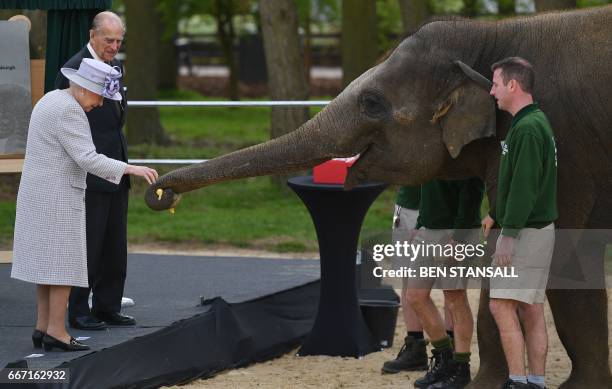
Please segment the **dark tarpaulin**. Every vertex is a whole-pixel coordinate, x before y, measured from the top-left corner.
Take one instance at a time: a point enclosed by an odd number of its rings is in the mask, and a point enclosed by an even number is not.
[[[45,93],[54,89],[54,83],[57,73],[63,64],[83,47],[89,39],[89,30],[94,16],[101,11],[112,8],[112,0],[0,0],[0,9],[36,9],[47,10],[47,43],[45,69]]]

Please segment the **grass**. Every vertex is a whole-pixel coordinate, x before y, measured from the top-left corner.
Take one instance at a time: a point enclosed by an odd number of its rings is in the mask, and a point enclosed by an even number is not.
[[[267,176],[223,183],[184,194],[175,214],[150,211],[141,199],[132,198],[129,210],[129,231],[130,241],[139,243],[152,241],[176,243],[181,242],[191,242],[199,244],[229,245],[234,247],[255,248],[281,252],[292,252],[313,251],[317,250],[315,230],[307,210],[297,196],[271,184]],[[373,205],[364,223],[364,228],[373,229],[388,228],[393,204],[394,191],[386,191]],[[134,192],[143,192],[144,188],[136,187]]]
[[[168,158],[199,159],[212,158],[236,150],[266,141],[269,137],[270,107],[163,107],[159,109],[160,120],[167,134],[173,142],[170,146],[163,147],[146,145],[138,145],[130,146],[129,151],[131,158]],[[195,92],[179,90],[160,93],[160,99],[167,100],[219,100],[204,97]],[[310,107],[311,116],[317,113],[322,107]],[[329,96],[320,99],[331,99]]]

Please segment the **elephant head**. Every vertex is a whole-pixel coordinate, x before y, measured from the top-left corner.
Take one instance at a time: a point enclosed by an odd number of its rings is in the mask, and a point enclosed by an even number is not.
[[[348,189],[363,181],[379,181],[397,184],[417,185],[433,178],[462,178],[468,174],[461,169],[460,156],[469,143],[495,135],[496,113],[494,101],[489,95],[490,82],[471,67],[476,60],[465,57],[464,50],[455,50],[435,44],[436,23],[431,23],[406,39],[383,61],[367,71],[354,81],[324,109],[299,128],[281,137],[201,163],[181,168],[162,176],[159,181],[148,189],[145,198],[150,208],[157,210],[171,208],[176,202],[178,194],[223,181],[247,177],[291,172],[308,168],[332,158],[360,155],[359,159],[349,170],[345,186]]]

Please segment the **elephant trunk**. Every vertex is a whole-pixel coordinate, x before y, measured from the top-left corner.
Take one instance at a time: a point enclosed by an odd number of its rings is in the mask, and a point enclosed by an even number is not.
[[[359,142],[342,141],[348,134],[339,134],[338,127],[330,124],[343,122],[338,117],[342,111],[337,97],[330,105],[295,131],[269,141],[240,150],[200,163],[180,168],[164,175],[153,185],[148,188],[145,194],[145,200],[150,209],[159,210],[171,208],[176,204],[179,194],[220,182],[249,177],[276,174],[282,174],[309,168],[332,158],[351,156],[359,153]]]

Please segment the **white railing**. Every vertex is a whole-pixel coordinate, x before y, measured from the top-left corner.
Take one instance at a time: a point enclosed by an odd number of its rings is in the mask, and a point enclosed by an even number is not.
[[[171,106],[190,107],[285,107],[308,106],[326,106],[331,101],[321,101],[128,101],[128,106],[133,107],[167,107]]]
[[[319,100],[311,101],[128,101],[128,106],[133,107],[288,107],[311,106],[326,106],[331,101]],[[198,163],[207,161],[207,159],[130,159],[129,162],[136,164],[146,164],[177,165]]]

